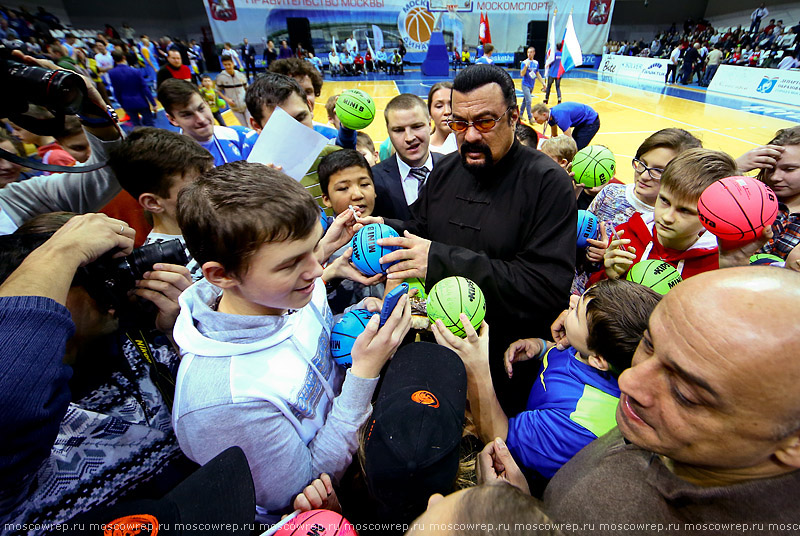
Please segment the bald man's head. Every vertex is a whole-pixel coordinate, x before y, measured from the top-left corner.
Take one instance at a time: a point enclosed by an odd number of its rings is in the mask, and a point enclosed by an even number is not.
[[[637,445],[667,456],[675,462],[676,472],[685,471],[718,481],[774,476],[800,467],[800,360],[796,358],[800,335],[795,314],[800,298],[800,273],[772,267],[743,267],[704,273],[682,282],[665,297],[651,315],[649,327],[633,359],[633,366],[619,377],[622,394],[617,413],[617,423],[624,436]]]

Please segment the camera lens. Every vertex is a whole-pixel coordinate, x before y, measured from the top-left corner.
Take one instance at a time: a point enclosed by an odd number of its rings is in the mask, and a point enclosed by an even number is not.
[[[25,95],[28,102],[43,106],[48,109],[63,110],[65,114],[77,114],[81,109],[83,99],[86,88],[83,80],[78,74],[67,71],[57,71],[35,66],[29,66],[13,61],[8,61],[9,70],[7,79],[11,85],[11,94]]]
[[[182,265],[186,265],[188,262],[184,247],[178,239],[146,245],[134,250],[132,254],[124,258],[120,263],[120,272],[124,272],[134,280],[142,279],[144,273],[151,270],[156,263],[164,263]]]

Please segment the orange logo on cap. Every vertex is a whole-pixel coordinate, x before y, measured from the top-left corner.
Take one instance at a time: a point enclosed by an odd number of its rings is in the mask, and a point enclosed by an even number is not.
[[[104,525],[104,536],[134,536],[138,535],[145,536],[156,536],[159,531],[159,522],[154,516],[146,514],[140,514],[136,515],[124,516]]]
[[[430,391],[421,390],[413,393],[411,396],[412,401],[423,405],[427,405],[435,408],[439,408],[439,402],[437,398]]]

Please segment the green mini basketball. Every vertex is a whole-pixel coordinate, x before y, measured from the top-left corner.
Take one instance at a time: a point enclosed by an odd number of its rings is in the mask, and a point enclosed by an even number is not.
[[[626,275],[627,280],[646,286],[664,296],[669,290],[682,281],[682,277],[674,267],[665,261],[657,260],[644,260],[633,265]]]
[[[771,254],[755,254],[750,257],[749,261],[751,265],[769,265],[775,262],[783,262],[783,259],[775,255]]]
[[[349,89],[340,94],[335,103],[335,112],[344,126],[353,130],[359,130],[365,128],[371,124],[375,116],[375,104],[371,97],[364,91],[357,89]]]
[[[417,291],[416,297],[420,299],[424,299],[428,296],[425,291],[425,280],[418,278],[408,278],[403,281],[409,285],[409,292],[416,287]]]
[[[615,157],[612,151],[604,146],[597,145],[593,145],[584,148],[577,152],[572,163],[572,170],[575,182],[583,185],[588,188],[592,188],[606,184],[614,177],[616,169]]]
[[[459,316],[462,312],[469,318],[472,325],[477,331],[485,316],[486,306],[484,295],[479,287],[472,280],[459,276],[452,276],[444,279],[435,284],[428,294],[427,313],[431,322],[441,319],[447,329],[456,335],[462,338],[466,337],[466,333],[463,328]]]

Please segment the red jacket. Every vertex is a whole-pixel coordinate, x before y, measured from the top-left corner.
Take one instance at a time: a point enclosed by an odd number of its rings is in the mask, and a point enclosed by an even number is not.
[[[708,271],[719,269],[719,261],[716,237],[710,233],[706,232],[687,250],[678,250],[665,247],[660,244],[654,229],[654,222],[646,223],[638,212],[633,215],[629,221],[616,227],[617,232],[624,230],[625,232],[622,238],[630,239],[631,243],[627,247],[634,247],[636,256],[635,263],[640,261],[649,244],[653,244],[646,259],[655,259],[665,261],[678,269],[683,279]],[[604,268],[590,276],[587,288],[598,281],[607,278]],[[682,267],[678,265],[683,261]]]

